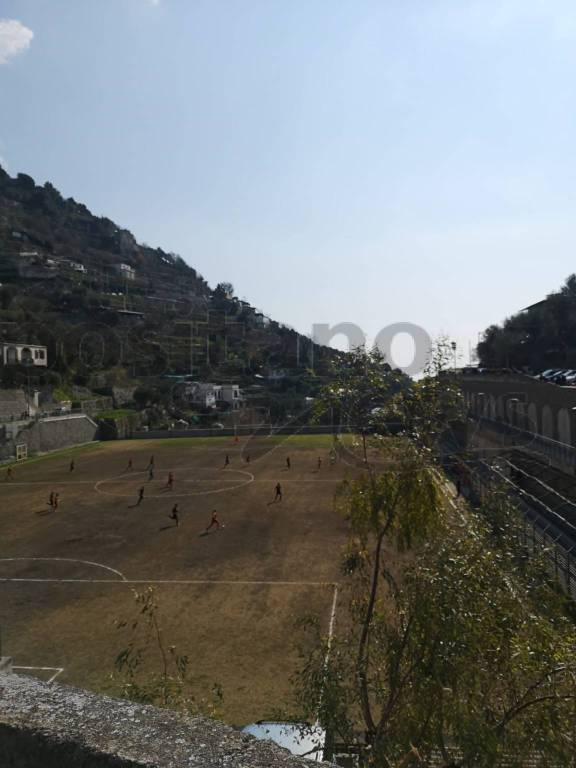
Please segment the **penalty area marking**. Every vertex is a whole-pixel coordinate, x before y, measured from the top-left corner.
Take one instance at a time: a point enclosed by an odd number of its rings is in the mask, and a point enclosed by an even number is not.
[[[95,580],[95,583],[122,583],[126,582],[125,576],[119,571],[111,567],[95,562],[69,558],[47,557],[9,557],[5,558],[0,558],[0,563],[5,562],[23,561],[38,562],[62,562],[86,565],[103,569],[111,572],[120,577],[119,581],[109,579],[105,580]],[[6,579],[0,577],[0,581],[68,581],[70,580],[32,579]]]
[[[53,682],[60,674],[64,672],[64,668],[56,667],[27,666],[18,665],[11,668],[15,671],[17,670],[30,671],[50,671],[54,673],[46,682],[48,684]]]

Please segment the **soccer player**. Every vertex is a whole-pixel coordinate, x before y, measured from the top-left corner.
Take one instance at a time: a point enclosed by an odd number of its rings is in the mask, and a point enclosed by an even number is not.
[[[56,512],[59,506],[59,493],[55,493],[53,499],[53,510]]]
[[[71,460],[70,464],[69,469],[70,472],[74,471],[75,467],[75,463],[74,460]]]
[[[148,467],[153,469],[155,461],[154,456],[153,454],[150,458]]]
[[[128,461],[127,470],[128,471],[132,471],[133,469],[133,462],[131,457]]]
[[[283,494],[281,485],[279,482],[276,484],[275,491],[275,496],[274,501],[282,501]]]
[[[148,479],[149,483],[153,478],[154,480],[154,469],[153,465],[149,465],[148,470]]]
[[[177,502],[174,506],[170,515],[170,518],[175,521],[176,527],[179,527],[179,515],[178,504]]]
[[[137,503],[137,506],[141,504],[141,503],[144,499],[144,494],[145,490],[142,486],[139,490],[139,495]]]
[[[14,475],[13,470],[11,466],[10,465],[7,469],[6,476],[6,480],[9,481],[13,480]]]
[[[286,465],[288,470],[292,469],[291,468],[291,461],[289,456],[287,457],[286,458]]]
[[[52,510],[54,507],[54,501],[55,493],[53,490],[50,494],[49,499],[49,506]]]
[[[168,477],[167,483],[167,487],[171,490],[173,490],[174,480],[174,476],[172,472],[169,472]]]
[[[227,454],[225,455],[224,468],[225,468],[229,466],[230,462],[229,454]]]
[[[216,527],[217,531],[218,530],[223,527],[218,518],[217,511],[213,510],[210,523],[206,528],[206,532],[210,531],[212,527]]]
[[[250,454],[247,454],[245,460],[247,464],[249,464],[251,459],[250,458]]]
[[[319,472],[322,466],[322,458],[320,457],[318,457],[317,464],[317,468]]]

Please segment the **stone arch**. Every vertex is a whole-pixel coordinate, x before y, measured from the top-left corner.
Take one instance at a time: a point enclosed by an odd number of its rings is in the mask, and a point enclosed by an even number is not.
[[[513,406],[512,417],[514,425],[520,429],[525,430],[527,418],[526,405],[524,402],[515,402]]]
[[[538,420],[538,409],[535,403],[532,402],[528,404],[527,411],[527,420],[526,429],[531,432],[538,433],[540,432]]]
[[[18,352],[16,347],[12,346],[7,348],[6,355],[6,360],[7,364],[14,364],[18,363]]]
[[[571,432],[571,417],[570,412],[565,408],[563,408],[558,411],[557,418],[557,432],[559,441],[568,445],[572,445]]]
[[[33,360],[32,353],[30,349],[26,347],[21,348],[21,353],[20,358],[22,363],[25,363]]]
[[[502,421],[506,419],[505,406],[505,399],[503,396],[499,396],[496,401],[496,412],[498,420]]]
[[[496,400],[493,394],[488,396],[488,401],[487,406],[488,404],[487,416],[493,420],[495,420],[497,416],[497,411]]]
[[[552,410],[549,405],[544,405],[542,409],[542,426],[541,431],[544,436],[554,439],[555,435],[554,424],[554,420]]]

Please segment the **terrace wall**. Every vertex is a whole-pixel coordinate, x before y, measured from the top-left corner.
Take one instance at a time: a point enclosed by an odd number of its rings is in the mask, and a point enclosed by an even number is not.
[[[70,415],[44,418],[27,424],[16,430],[9,430],[5,427],[4,439],[0,439],[0,461],[7,461],[13,459],[16,453],[16,444],[27,444],[29,455],[48,452],[87,443],[97,439],[98,427],[96,423],[85,414]]]
[[[258,741],[219,722],[100,696],[81,690],[11,674],[0,673],[0,765],[4,768],[309,768],[310,762],[296,757],[270,742]]]

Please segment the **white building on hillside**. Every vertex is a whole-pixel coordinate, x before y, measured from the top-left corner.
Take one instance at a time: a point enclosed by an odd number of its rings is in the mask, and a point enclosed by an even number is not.
[[[205,382],[188,382],[184,384],[183,393],[184,398],[191,404],[203,408],[215,408],[224,403],[228,404],[234,410],[238,409],[244,404],[244,398],[241,392],[239,385],[221,385]]]
[[[229,403],[234,410],[239,409],[242,405],[244,399],[240,389],[239,385],[218,385],[216,393],[217,400],[223,402]]]
[[[47,351],[47,347],[22,343],[0,342],[0,362],[6,365],[31,365],[39,367],[47,367],[48,363]]]
[[[135,280],[136,274],[136,270],[131,266],[122,262],[121,264],[116,265],[116,269],[120,274],[122,276],[126,279],[131,281]]]

